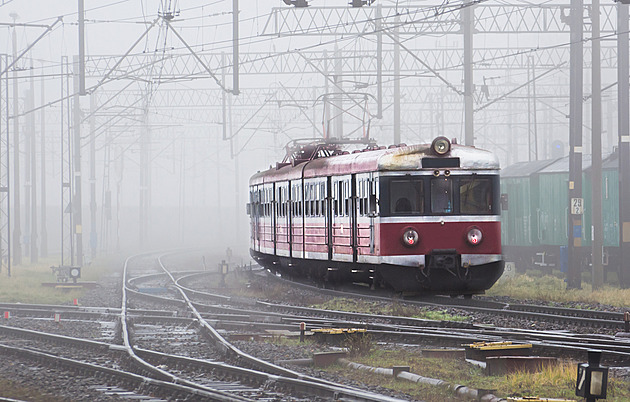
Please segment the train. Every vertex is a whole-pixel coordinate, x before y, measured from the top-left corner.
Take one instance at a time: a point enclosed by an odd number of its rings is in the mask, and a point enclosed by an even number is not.
[[[504,271],[501,243],[499,160],[492,152],[459,144],[444,137],[437,137],[429,144],[384,146],[356,141],[295,141],[287,147],[287,154],[282,162],[252,176],[249,181],[250,254],[260,265],[277,274],[291,278],[301,278],[327,285],[354,283],[375,289],[382,288],[408,294],[440,294],[469,297],[484,292],[496,282]]]
[[[503,251],[506,261],[513,262],[517,271],[524,272],[529,269],[536,269],[551,273],[555,271],[566,272],[568,268],[568,198],[569,156],[551,159],[517,163],[509,166],[502,170],[501,179],[501,188],[509,202],[509,208],[502,210],[502,235]],[[618,272],[620,265],[619,236],[619,198],[618,151],[614,151],[605,156],[602,163],[603,263],[607,275],[613,272]],[[592,176],[591,155],[585,154],[582,159],[582,185],[584,204],[583,224],[579,235],[582,244],[576,251],[581,272],[588,270],[591,262],[592,222],[591,212]]]

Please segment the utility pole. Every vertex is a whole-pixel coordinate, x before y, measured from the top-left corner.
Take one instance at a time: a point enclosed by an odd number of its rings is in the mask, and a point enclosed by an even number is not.
[[[461,10],[462,30],[464,38],[464,107],[465,145],[470,146],[474,146],[474,117],[473,112],[474,108],[473,89],[473,67],[472,63],[473,45],[474,19],[474,12],[473,5],[467,5]]]
[[[148,95],[143,110],[143,123],[141,128],[140,149],[140,178],[139,189],[140,193],[139,198],[140,203],[139,208],[139,239],[140,247],[144,247],[146,244],[148,233],[149,194],[149,185],[150,181],[149,176],[149,165],[150,161],[149,152],[150,134],[149,121],[149,112]]]
[[[569,179],[568,200],[569,206],[567,211],[568,215],[568,261],[567,284],[568,288],[577,289],[581,288],[581,266],[580,251],[582,244],[582,224],[583,204],[582,191],[582,119],[583,83],[583,0],[571,0],[570,17],[570,86],[569,137]]]
[[[98,244],[97,231],[97,214],[96,191],[96,168],[95,123],[96,101],[95,93],[94,92],[90,94],[90,117],[89,121],[90,133],[90,142],[89,146],[90,152],[90,230],[90,239],[91,257],[93,260],[96,256]]]
[[[2,85],[2,75],[0,75],[0,116],[4,111],[4,120],[7,124],[0,127],[0,273],[4,267],[9,277],[11,274],[11,222],[10,209],[11,197],[9,184],[10,180],[9,149],[10,128],[9,117],[9,76],[7,70],[4,81],[4,88]],[[4,71],[5,67],[9,64],[8,54],[2,54],[0,57],[0,71]],[[0,126],[2,123],[2,119],[0,119]]]
[[[78,29],[79,61],[79,94],[82,96],[86,95],[85,80],[85,39],[84,41],[85,33],[85,26],[84,22],[85,18],[84,5],[84,0],[78,0]]]
[[[35,112],[29,112],[29,118],[30,142],[30,161],[26,163],[30,163],[30,187],[31,193],[30,197],[31,207],[30,217],[31,221],[30,236],[30,257],[31,263],[37,263],[39,251],[37,245],[38,240],[37,225],[37,182],[36,143],[35,116]],[[35,83],[33,75],[33,63],[31,58],[31,68],[30,103],[30,110],[35,110]]]
[[[592,286],[593,290],[603,287],[604,277],[602,259],[603,238],[602,183],[602,119],[601,74],[601,61],[600,56],[601,50],[600,27],[600,0],[593,0],[591,9],[592,33],[592,106],[592,163],[591,167],[592,199],[592,242]]]
[[[398,28],[400,20],[398,15],[395,16],[395,23],[396,27],[393,32],[394,38],[394,100],[394,144],[401,144],[401,122],[400,87],[400,47],[399,28]]]
[[[72,138],[70,113],[71,107],[70,108],[71,100],[69,84],[70,76],[70,70],[67,56],[61,56],[61,72],[60,76],[61,84],[61,91],[62,97],[66,99],[61,102],[61,106],[60,110],[61,114],[61,136],[60,143],[61,147],[60,151],[61,161],[61,256],[61,265],[74,265],[74,231],[73,220],[74,216],[73,212],[73,197],[72,188],[73,178],[71,148],[72,148]]]
[[[335,101],[334,120],[334,130],[333,137],[339,139],[343,139],[343,119],[344,115],[343,110],[343,101],[342,60],[342,52],[339,50],[337,45],[335,45],[334,57],[335,63],[334,68],[335,72],[334,79],[335,86],[337,87],[336,93],[334,97]]]
[[[618,68],[617,72],[618,88],[618,138],[619,160],[619,201],[620,257],[620,283],[623,289],[630,287],[630,206],[628,202],[630,198],[630,137],[629,114],[630,110],[629,59],[629,16],[628,5],[617,2],[618,19],[617,24],[617,48]]]
[[[24,161],[23,165],[24,173],[23,194],[24,212],[23,216],[24,220],[25,230],[23,237],[24,242],[23,247],[24,257],[31,254],[31,244],[32,216],[31,193],[32,181],[31,172],[32,168],[31,163],[32,158],[31,155],[32,148],[34,127],[33,114],[27,112],[34,108],[33,93],[32,67],[30,71],[31,76],[29,80],[29,88],[24,90],[23,95],[24,130],[23,134],[24,142]]]
[[[233,9],[232,13],[233,19],[233,86],[232,93],[235,95],[239,95],[240,91],[239,86],[239,19],[238,0],[233,0]]]
[[[82,221],[82,195],[81,142],[81,120],[80,97],[80,67],[79,58],[75,55],[73,66],[75,70],[73,74],[73,131],[73,152],[74,186],[73,207],[72,209],[74,226],[73,231],[75,237],[76,251],[76,263],[79,267],[83,266]]]
[[[14,156],[13,165],[14,169],[13,176],[13,230],[13,265],[19,265],[22,263],[21,231],[21,225],[20,208],[21,204],[20,195],[20,171],[19,167],[20,153],[19,116],[18,76],[17,71],[17,66],[13,65],[13,128]],[[17,60],[17,40],[15,26],[12,31],[12,44],[13,60]]]
[[[41,199],[40,203],[41,209],[41,231],[40,254],[45,259],[48,255],[48,249],[47,226],[46,221],[47,217],[47,213],[46,209],[47,205],[46,198],[46,155],[48,154],[46,151],[46,133],[45,129],[46,125],[46,120],[45,116],[46,112],[46,108],[42,107],[40,113],[40,152],[41,156],[40,159],[41,177],[40,181],[41,185]],[[41,102],[43,106],[45,103],[45,78],[41,77]]]
[[[323,110],[323,127],[324,139],[327,140],[330,138],[330,119],[329,92],[329,85],[328,72],[329,74],[328,65],[328,54],[325,48],[323,52],[324,76],[324,87]]]
[[[377,39],[377,57],[376,61],[377,79],[377,118],[382,120],[383,112],[383,93],[382,70],[383,49],[382,16],[382,7],[380,3],[376,6],[376,16],[375,27]]]

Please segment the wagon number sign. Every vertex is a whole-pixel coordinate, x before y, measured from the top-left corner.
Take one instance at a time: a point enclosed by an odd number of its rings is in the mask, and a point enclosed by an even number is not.
[[[578,215],[582,215],[584,211],[584,202],[583,198],[571,198],[571,214]]]

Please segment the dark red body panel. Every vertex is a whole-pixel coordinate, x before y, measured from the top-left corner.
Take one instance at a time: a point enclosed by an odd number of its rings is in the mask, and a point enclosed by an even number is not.
[[[380,225],[380,255],[425,255],[436,249],[455,249],[458,254],[501,254],[500,222],[447,222],[443,225],[439,222],[424,222],[422,223],[385,223]],[[419,233],[419,242],[417,246],[410,248],[403,245],[401,241],[403,234],[408,228],[412,228]],[[482,230],[483,240],[476,246],[469,244],[466,239],[467,232],[473,226]]]

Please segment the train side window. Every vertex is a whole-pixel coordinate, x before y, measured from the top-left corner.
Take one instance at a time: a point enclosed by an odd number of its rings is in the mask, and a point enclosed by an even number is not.
[[[348,185],[348,181],[344,182],[344,216],[349,216],[349,212],[350,208],[349,209],[350,203],[349,205],[350,198],[350,194]]]
[[[320,186],[320,192],[321,196],[320,207],[321,214],[323,217],[326,213],[326,194],[325,183],[321,183]]]
[[[431,213],[453,213],[453,202],[452,179],[444,177],[431,178]]]
[[[377,183],[375,179],[369,179],[369,186],[368,191],[369,195],[368,204],[368,214],[373,216],[378,215],[379,211],[378,204],[378,198],[377,193],[378,187]]]

